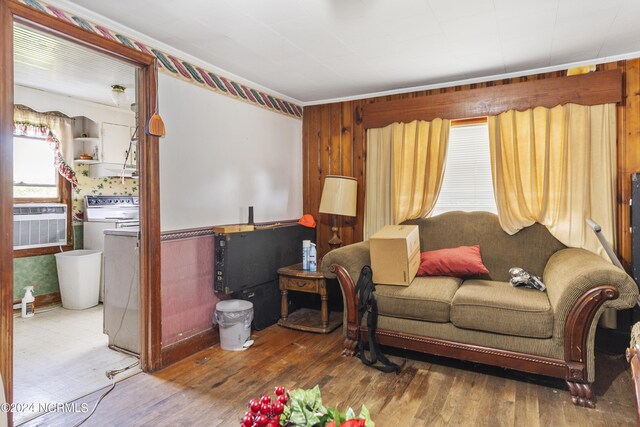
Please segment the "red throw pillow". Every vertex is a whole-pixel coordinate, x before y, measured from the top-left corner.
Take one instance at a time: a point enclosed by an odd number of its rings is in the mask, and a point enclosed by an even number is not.
[[[490,273],[483,263],[480,252],[480,245],[473,246],[462,246],[455,248],[449,248],[424,252],[421,253],[421,261],[419,269],[417,273],[418,276],[467,276]]]

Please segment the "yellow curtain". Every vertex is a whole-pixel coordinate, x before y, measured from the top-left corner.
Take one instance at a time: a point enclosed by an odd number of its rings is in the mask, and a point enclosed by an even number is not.
[[[392,174],[391,148],[392,126],[378,129],[368,129],[367,134],[367,146],[365,166],[366,175],[365,186],[364,240],[368,238],[385,225],[393,223],[392,196],[391,190]]]
[[[449,120],[435,119],[431,122],[421,121],[414,121],[410,123],[395,123],[384,128],[367,130],[366,186],[365,191],[365,239],[383,226],[391,223],[396,224],[405,220],[428,216],[432,211],[439,194],[444,174],[445,162],[450,126]]]
[[[513,110],[488,118],[490,136],[492,171],[496,202],[501,226],[508,234],[514,234],[519,230],[536,222],[543,223],[558,240],[568,246],[584,248],[608,258],[592,230],[586,225],[586,219],[591,218],[602,226],[603,235],[615,248],[616,130],[616,113],[615,104],[588,106],[568,104],[550,108],[539,107],[521,112]]]

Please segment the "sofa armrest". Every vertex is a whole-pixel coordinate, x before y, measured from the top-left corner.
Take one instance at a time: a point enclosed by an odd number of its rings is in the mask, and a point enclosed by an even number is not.
[[[355,285],[359,278],[363,266],[370,265],[369,241],[365,241],[340,248],[331,251],[323,257],[322,262],[321,270],[328,279],[338,278],[343,296],[344,309],[343,324],[343,333],[345,337],[343,354],[350,356],[355,355],[355,348],[357,344],[359,329],[357,314],[357,297],[355,294]]]
[[[568,248],[557,251],[548,261],[543,274],[543,280],[547,287],[548,296],[557,322],[561,322],[559,326],[563,326],[569,312],[581,296],[595,287],[603,285],[610,285],[618,290],[618,298],[605,301],[604,306],[619,309],[632,308],[636,303],[638,296],[638,287],[629,275],[601,257],[584,249],[574,248]]]
[[[354,283],[357,283],[362,268],[366,265],[370,265],[370,260],[369,241],[365,241],[358,243],[352,244],[331,251],[323,257],[322,262],[321,270],[326,277],[332,279],[336,278],[336,274],[330,270],[333,264],[340,265],[345,268],[351,277]]]
[[[631,308],[635,305],[638,297],[638,288],[631,278],[623,271],[597,255],[583,249],[567,248],[556,252],[548,261],[544,271],[543,280],[547,287],[547,292],[554,316],[553,339],[564,347],[564,359],[567,364],[567,380],[574,403],[584,406],[593,406],[589,384],[595,380],[594,349],[594,340],[597,320],[604,309],[608,307],[619,309]]]

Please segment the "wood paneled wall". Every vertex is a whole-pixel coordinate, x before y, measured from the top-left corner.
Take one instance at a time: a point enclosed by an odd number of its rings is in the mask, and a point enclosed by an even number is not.
[[[393,100],[400,100],[509,84],[544,79],[552,79],[565,76],[563,71],[495,81],[359,100],[305,107],[303,123],[303,184],[304,212],[313,214],[318,223],[317,234],[318,249],[321,255],[328,251],[328,241],[330,237],[331,216],[318,213],[324,177],[333,173],[357,177],[359,186],[357,218],[338,217],[339,234],[345,244],[361,241],[363,236],[364,184],[366,149],[365,130],[362,124],[363,105]],[[631,251],[629,227],[630,222],[628,202],[630,194],[630,173],[640,170],[640,59],[598,65],[598,71],[619,69],[623,74],[624,98],[618,109],[618,252],[627,265],[631,258]]]

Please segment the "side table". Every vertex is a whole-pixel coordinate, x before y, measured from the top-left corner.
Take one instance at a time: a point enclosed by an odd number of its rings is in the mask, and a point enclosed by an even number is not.
[[[321,333],[328,333],[332,331],[342,324],[342,313],[329,313],[328,306],[328,300],[326,284],[323,274],[319,272],[313,272],[302,269],[302,263],[278,269],[279,279],[279,285],[281,292],[281,319],[277,322],[281,326],[293,329]],[[306,292],[309,293],[319,294],[321,301],[321,311],[303,308],[289,314],[288,309],[288,291]]]

